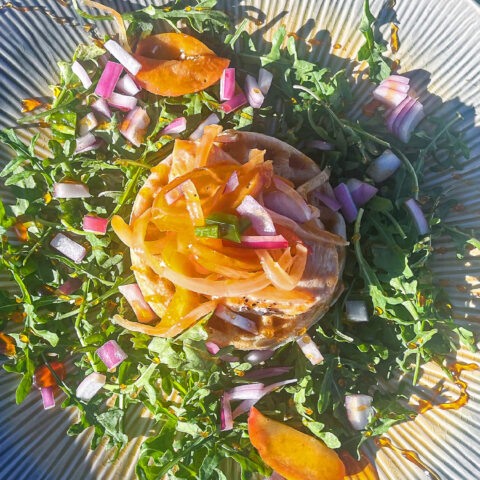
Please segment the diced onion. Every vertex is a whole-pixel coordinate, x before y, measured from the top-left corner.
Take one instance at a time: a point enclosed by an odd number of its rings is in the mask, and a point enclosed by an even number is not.
[[[104,69],[98,82],[95,90],[95,94],[101,97],[105,98],[109,98],[112,94],[123,70],[122,65],[114,62],[109,61]]]
[[[396,121],[394,125],[394,129],[395,133],[402,142],[407,143],[409,142],[412,133],[420,122],[425,118],[424,110],[423,106],[419,101],[415,101],[409,110],[404,114],[403,109]]]
[[[426,235],[429,231],[429,226],[427,221],[420,206],[415,200],[411,198],[405,201],[405,205],[411,215],[416,227],[419,234],[422,235]]]
[[[253,350],[246,354],[244,360],[254,365],[258,364],[266,360],[267,360],[273,356],[274,352],[273,350]]]
[[[236,210],[240,215],[248,217],[252,223],[252,226],[259,235],[276,235],[276,230],[271,217],[267,210],[261,205],[250,195],[246,195],[241,203]]]
[[[205,345],[207,349],[207,351],[213,355],[215,355],[220,351],[220,347],[216,344],[213,342],[206,342]]]
[[[108,222],[108,218],[104,218],[91,215],[85,215],[83,219],[83,230],[89,232],[100,234],[105,234],[107,229]]]
[[[258,380],[266,378],[270,378],[276,376],[282,375],[289,372],[293,367],[269,367],[271,368],[266,368],[254,370],[249,371],[244,374],[243,378],[247,380]]]
[[[243,385],[233,388],[226,393],[230,401],[241,400],[256,400],[260,399],[263,395],[264,385],[263,383],[253,383],[249,384]]]
[[[56,198],[87,198],[91,196],[87,185],[82,183],[74,183],[67,182],[63,183],[57,183],[53,185],[52,197]]]
[[[105,99],[103,98],[98,98],[91,106],[91,108],[95,110],[97,112],[103,115],[107,118],[111,118],[111,113],[107,103]]]
[[[235,68],[228,68],[223,71],[220,81],[220,101],[230,100],[234,96],[235,88]]]
[[[171,122],[167,126],[162,129],[161,134],[165,135],[168,134],[177,134],[181,133],[186,130],[187,121],[185,117],[180,117]]]
[[[87,133],[87,134],[76,139],[76,146],[75,153],[85,153],[91,150],[98,148],[100,145],[101,139],[97,139],[92,133]]]
[[[241,246],[244,247],[258,249],[279,249],[288,248],[289,245],[287,240],[282,235],[278,235],[272,236],[267,235],[265,236],[241,236]]]
[[[407,93],[400,91],[391,88],[386,85],[380,85],[374,90],[373,94],[374,98],[378,100],[392,108],[394,108],[400,104],[407,96]]]
[[[80,400],[87,401],[91,400],[100,390],[104,386],[106,382],[106,376],[102,374],[96,372],[92,372],[79,384],[76,390],[76,395]]]
[[[367,307],[364,301],[351,300],[345,303],[346,313],[346,317],[349,322],[358,323],[369,322],[369,317]]]
[[[240,92],[229,100],[221,104],[220,103],[220,107],[225,113],[229,113],[247,104],[248,100],[244,93]]]
[[[137,107],[130,111],[123,121],[119,129],[122,135],[136,147],[140,147],[142,143],[147,129],[150,123],[150,119],[146,111],[142,107]]]
[[[330,209],[336,212],[336,211],[340,210],[341,206],[336,197],[332,187],[329,182],[325,182],[324,184],[317,188],[313,191],[313,195],[317,198]]]
[[[83,260],[87,253],[87,250],[81,245],[77,243],[62,233],[59,233],[51,240],[50,245],[51,246],[70,259],[75,263],[79,263]]]
[[[72,65],[72,70],[74,74],[78,77],[82,84],[85,89],[89,89],[92,84],[92,82],[87,72],[83,66],[77,61],[74,61]]]
[[[390,76],[383,80],[380,84],[383,84],[389,82],[394,82],[404,84],[409,84],[410,80],[408,77],[406,77],[399,75],[390,75]]]
[[[313,365],[317,365],[323,362],[324,358],[320,351],[318,347],[314,342],[309,335],[304,335],[297,339],[297,343],[306,357]]]
[[[234,171],[231,175],[225,186],[225,188],[223,193],[225,194],[233,192],[239,185],[239,181],[237,171]]]
[[[252,75],[247,75],[245,83],[245,91],[249,104],[254,108],[260,108],[262,105],[264,100],[264,96],[258,85],[256,80]]]
[[[260,68],[258,78],[258,86],[264,96],[266,96],[271,86],[273,78],[273,74],[267,70],[263,68]]]
[[[122,349],[115,340],[109,340],[96,350],[97,355],[109,370],[115,368],[123,362],[128,356]]]
[[[124,95],[119,93],[113,92],[107,100],[108,104],[113,107],[119,109],[123,111],[129,111],[135,108],[137,104],[137,98],[132,96]]]
[[[109,39],[104,45],[105,49],[110,52],[112,56],[116,58],[125,68],[129,72],[133,75],[135,75],[139,72],[141,68],[141,64],[129,53],[120,45],[116,41]]]
[[[210,125],[217,124],[221,121],[220,120],[219,118],[216,114],[212,113],[202,122],[190,136],[190,140],[196,140],[200,139],[203,135],[205,127]]]
[[[65,295],[69,295],[73,293],[77,290],[79,289],[83,282],[82,281],[79,277],[70,278],[60,286],[57,290],[60,294]]]
[[[349,190],[345,183],[340,183],[334,190],[335,195],[337,199],[341,206],[342,213],[346,221],[350,223],[355,221],[358,214],[358,210],[353,200]]]
[[[415,101],[412,97],[406,97],[399,105],[392,109],[387,110],[385,114],[386,124],[388,131],[395,134],[394,128],[396,121],[402,111],[403,112],[405,109],[405,112],[409,110]]]
[[[403,83],[393,80],[386,78],[388,79],[383,80],[380,84],[382,87],[386,87],[392,90],[396,90],[396,91],[404,93],[408,93],[410,89],[410,87],[408,83]]]
[[[347,182],[347,186],[354,202],[357,207],[361,207],[374,197],[378,191],[378,189],[368,183],[362,182],[357,179],[349,179]]]
[[[348,419],[350,423],[355,430],[364,430],[368,424],[370,419],[374,414],[374,410],[371,404],[373,399],[370,395],[356,394],[345,396],[345,405]]]
[[[117,83],[116,87],[119,92],[126,95],[134,96],[140,92],[141,90],[136,83],[132,77],[127,73],[121,77]]]
[[[233,420],[231,408],[230,403],[228,396],[224,393],[221,400],[221,430],[224,431],[233,430]]]
[[[217,306],[215,311],[215,315],[221,319],[241,329],[249,332],[254,334],[258,334],[258,330],[255,322],[232,311],[226,308],[224,305],[221,304]]]
[[[98,124],[98,122],[93,112],[90,112],[80,120],[79,125],[80,125],[79,130],[80,137],[85,135],[95,128]]]
[[[381,183],[392,175],[401,166],[401,161],[392,151],[387,149],[383,154],[372,162],[369,166],[366,171],[367,175],[375,181],[375,183]]]
[[[43,406],[44,409],[47,410],[52,408],[55,407],[54,387],[41,387],[40,390],[42,398]]]
[[[143,323],[147,323],[152,321],[157,318],[156,314],[155,314],[146,301],[137,283],[133,284],[118,286],[120,293],[124,296],[134,312],[139,322]]]

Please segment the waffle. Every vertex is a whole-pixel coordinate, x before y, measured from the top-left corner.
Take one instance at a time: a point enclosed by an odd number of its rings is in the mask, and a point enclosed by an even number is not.
[[[274,348],[301,335],[324,315],[342,292],[341,276],[345,257],[345,248],[326,243],[303,238],[311,250],[301,282],[295,290],[302,292],[303,299],[289,300],[287,291],[284,296],[272,288],[244,297],[222,299],[222,303],[232,310],[255,321],[259,334],[249,333],[221,320],[213,315],[206,325],[210,340],[222,347],[232,345],[241,350],[262,349]],[[231,138],[229,142],[216,144],[216,148],[221,148],[226,156],[231,157],[240,163],[246,163],[251,149],[266,150],[265,159],[272,160],[275,173],[289,180],[297,187],[310,180],[321,173],[319,167],[308,157],[289,145],[272,137],[261,134],[246,132],[224,132]],[[163,299],[171,297],[174,287],[169,281],[159,277],[152,270],[139,267],[140,260],[137,254],[131,250],[132,263],[137,282],[150,306],[160,318],[165,313],[166,305]],[[308,198],[309,203],[321,209],[320,222],[311,221],[302,225],[304,230],[314,232],[322,229],[344,236],[345,226],[342,216],[316,203],[315,198]],[[161,186],[159,173],[151,173],[136,198],[133,208],[131,222],[152,205],[154,196]],[[169,156],[163,163],[170,166],[171,159]]]

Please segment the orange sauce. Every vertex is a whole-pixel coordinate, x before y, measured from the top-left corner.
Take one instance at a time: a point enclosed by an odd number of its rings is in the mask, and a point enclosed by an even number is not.
[[[398,26],[393,23],[391,23],[391,37],[390,44],[392,52],[392,53],[396,53],[398,51],[399,47],[398,30],[399,30]]]
[[[336,50],[342,48],[342,45],[338,43],[337,43],[333,45],[333,49]]]
[[[396,452],[400,454],[406,459],[420,468],[424,471],[430,474],[431,479],[436,480],[441,480],[439,476],[430,468],[421,461],[417,453],[411,450],[402,449],[392,444],[391,440],[387,437],[381,437],[374,440],[375,444],[379,447],[389,448]]]
[[[356,460],[346,451],[340,451],[339,455],[341,459],[344,464],[346,473],[344,480],[378,480],[378,475],[377,471],[375,467],[370,461],[368,457],[362,452],[361,455],[360,460]]]
[[[10,2],[0,5],[0,10],[7,9],[11,9],[17,11],[26,13],[27,12],[40,12],[44,14],[50,18],[57,23],[62,24],[68,24],[74,26],[79,25],[75,22],[73,22],[68,19],[64,17],[60,17],[54,14],[46,8],[42,6],[35,6],[31,7],[17,6]],[[58,1],[61,2],[61,0]]]

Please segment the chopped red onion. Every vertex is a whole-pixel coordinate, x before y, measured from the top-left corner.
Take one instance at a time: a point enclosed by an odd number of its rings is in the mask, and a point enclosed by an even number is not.
[[[167,126],[162,129],[161,133],[162,135],[171,134],[176,134],[181,133],[186,130],[187,121],[185,117],[180,117],[171,122]]]
[[[133,75],[135,75],[141,70],[141,65],[135,58],[116,42],[113,40],[108,40],[104,45],[105,49],[110,52],[112,56],[116,58],[125,68],[129,72]]]
[[[88,133],[85,135],[77,138],[76,141],[76,146],[75,153],[85,153],[88,151],[92,150],[97,145],[97,139],[92,133]]]
[[[296,378],[291,379],[275,383],[263,389],[261,397],[257,399],[250,399],[242,401],[235,409],[232,415],[233,419],[237,418],[240,415],[249,411],[250,411],[251,407],[255,405],[259,400],[268,394],[281,387],[286,385],[298,382]]]
[[[391,107],[394,108],[400,104],[407,96],[407,93],[392,89],[387,86],[383,85],[379,85],[373,92],[374,98]]]
[[[385,79],[380,83],[381,85],[385,83],[386,82],[391,82],[391,81],[403,84],[409,84],[410,80],[409,78],[403,76],[397,75],[391,75]]]
[[[381,86],[393,90],[404,93],[408,93],[410,89],[410,87],[408,83],[401,83],[394,80],[386,79],[380,83]]]
[[[346,240],[347,240],[346,224],[344,219],[342,215],[341,214],[337,212],[336,215],[336,222],[332,231],[332,233],[335,233],[340,236]]]
[[[309,335],[304,335],[297,339],[297,343],[306,357],[313,365],[317,365],[323,362],[324,358],[321,353],[317,346],[314,342]]]
[[[129,111],[135,108],[137,104],[137,98],[132,96],[123,95],[115,92],[114,91],[107,100],[108,104],[112,107],[117,108],[123,111]]]
[[[145,300],[145,299],[137,283],[132,284],[124,285],[118,287],[120,292],[126,299],[132,308],[140,323],[147,323],[157,318],[156,315]]]
[[[345,183],[340,183],[334,190],[335,195],[337,199],[341,206],[342,213],[345,219],[349,223],[354,222],[356,219],[358,214],[358,210],[353,200],[349,190]]]
[[[358,323],[369,322],[369,317],[367,307],[364,301],[351,300],[345,303],[346,311],[346,317],[349,322]]]
[[[83,282],[82,281],[79,277],[73,277],[75,278],[70,278],[60,286],[57,290],[60,294],[65,295],[69,295],[73,293],[77,290],[79,289]]]
[[[43,406],[45,410],[51,409],[51,408],[55,407],[54,388],[55,387],[41,387],[40,390],[42,398]]]
[[[74,74],[78,77],[82,84],[85,89],[89,89],[92,84],[92,82],[87,72],[83,66],[77,61],[74,61],[72,65],[72,70]]]
[[[53,185],[53,189],[52,194],[54,198],[87,198],[91,196],[87,185],[82,183],[74,183],[66,182],[64,183],[57,183]]]
[[[106,382],[106,376],[102,374],[96,372],[92,372],[79,384],[76,390],[76,395],[80,400],[87,401],[91,400],[100,390],[104,386]]]
[[[241,239],[242,243],[241,244],[242,247],[258,249],[270,249],[268,250],[288,248],[289,245],[287,240],[282,235],[278,235],[272,236],[267,235],[265,236],[242,236]]]
[[[225,194],[233,192],[239,185],[239,183],[237,171],[234,171],[231,175],[225,186],[224,192],[223,193]]]
[[[80,120],[79,125],[79,132],[80,136],[84,136],[92,130],[98,125],[98,122],[93,112],[90,112]]]
[[[396,107],[387,111],[384,116],[386,120],[386,125],[389,132],[394,133],[394,126],[397,119],[402,111],[408,111],[413,104],[415,100],[411,97],[408,96]]]
[[[220,107],[225,113],[229,113],[243,106],[248,103],[248,99],[247,98],[243,92],[240,92],[229,100],[221,104],[220,103]]]
[[[240,205],[236,209],[240,215],[248,217],[252,223],[253,227],[258,234],[259,235],[265,235],[272,236],[276,235],[276,230],[271,217],[267,210],[250,195],[246,195]]]
[[[263,395],[264,385],[263,383],[253,383],[235,387],[226,393],[230,401],[241,400],[256,400],[260,399]]]
[[[167,205],[171,205],[176,202],[179,198],[183,196],[183,191],[182,187],[183,183],[182,183],[165,194],[165,198]]]
[[[227,100],[231,100],[234,95],[235,89],[235,68],[228,68],[223,71],[220,81],[220,100],[223,101]]]
[[[273,74],[269,71],[263,68],[260,68],[258,78],[258,86],[264,96],[266,96],[271,86],[273,78]]]
[[[150,122],[150,119],[146,111],[142,107],[137,107],[130,111],[123,121],[119,129],[122,135],[136,147],[140,147],[143,142],[144,136]]]
[[[256,80],[252,75],[247,75],[245,83],[245,91],[249,104],[254,108],[260,108],[262,105],[264,100],[264,96],[258,85]]]
[[[227,394],[223,394],[221,401],[221,430],[224,431],[233,430],[233,421],[231,408],[230,401]]]
[[[399,115],[394,125],[394,132],[402,142],[407,143],[409,142],[412,133],[420,122],[425,118],[424,110],[423,105],[419,102],[415,100],[413,104],[409,110],[405,112],[405,116],[403,110]]]
[[[386,149],[383,154],[372,162],[369,166],[366,171],[367,175],[375,181],[375,183],[381,183],[392,175],[401,166],[401,161],[391,150]]]
[[[420,206],[415,200],[411,198],[405,201],[405,205],[411,215],[416,227],[419,234],[422,235],[426,235],[429,231],[429,226],[427,221]]]
[[[349,179],[347,182],[347,186],[351,194],[352,198],[354,202],[357,207],[361,207],[373,198],[377,193],[378,189],[373,186],[361,181],[357,179]]]
[[[266,368],[248,371],[243,377],[243,379],[248,380],[258,380],[272,377],[282,375],[289,372],[292,367],[272,367],[270,368]]]
[[[91,106],[91,108],[95,110],[97,112],[103,115],[107,118],[111,118],[111,113],[107,103],[105,99],[103,98],[98,98]]]
[[[313,195],[317,198],[329,208],[334,211],[338,211],[341,207],[340,203],[336,199],[334,191],[329,182],[325,182],[319,187],[313,191]]]
[[[83,260],[87,253],[87,250],[81,245],[77,243],[62,233],[58,233],[50,242],[50,246],[57,250],[75,263],[79,263]]]
[[[203,135],[205,127],[210,125],[217,124],[221,121],[220,120],[219,118],[216,114],[212,113],[202,122],[190,136],[190,140],[196,140],[200,139]]]
[[[136,83],[132,77],[127,73],[119,79],[116,86],[117,90],[121,93],[130,96],[134,96],[140,92],[141,90]]]
[[[95,94],[101,97],[108,98],[112,95],[118,81],[123,70],[122,65],[114,62],[109,61],[106,66],[102,73],[95,90]]]
[[[215,355],[220,351],[220,347],[216,344],[213,342],[206,342],[205,345],[207,349],[207,350],[210,354]]]
[[[368,424],[370,419],[374,414],[374,410],[371,404],[373,399],[370,395],[356,394],[345,396],[345,405],[348,419],[350,423],[355,430],[364,430]]]
[[[223,305],[219,304],[215,311],[215,315],[226,322],[231,324],[241,329],[249,332],[254,334],[258,334],[258,330],[255,322],[228,309]]]
[[[107,229],[108,222],[108,218],[104,218],[91,215],[85,215],[83,219],[83,230],[89,232],[100,234],[105,234]]]
[[[273,356],[274,352],[273,350],[252,350],[247,354],[245,355],[244,360],[254,365],[258,364],[265,361]]]
[[[312,149],[317,149],[323,151],[330,151],[335,149],[335,147],[331,144],[327,142],[319,140],[311,140],[307,142],[305,146]]]
[[[109,340],[96,350],[97,355],[109,370],[115,368],[123,362],[128,356],[122,349],[115,340]]]

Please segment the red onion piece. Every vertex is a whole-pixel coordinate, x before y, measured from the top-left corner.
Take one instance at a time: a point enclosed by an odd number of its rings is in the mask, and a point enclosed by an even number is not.
[[[86,152],[99,147],[95,146],[98,144],[97,138],[91,133],[87,133],[86,135],[76,138],[76,146],[75,153],[86,153]]]
[[[190,136],[190,140],[196,140],[200,139],[203,135],[204,129],[207,126],[215,124],[218,124],[220,121],[219,117],[216,114],[212,113],[202,122]]]
[[[109,222],[108,218],[104,218],[91,215],[85,215],[83,219],[83,230],[89,232],[100,234],[105,234],[107,229],[108,222]]]
[[[297,339],[297,343],[306,357],[313,365],[317,365],[323,362],[324,358],[321,353],[317,346],[314,342],[309,335],[304,335]]]
[[[226,322],[231,324],[241,329],[249,332],[255,334],[259,333],[255,322],[232,311],[228,309],[223,305],[219,304],[215,311],[215,315]]]
[[[229,399],[227,394],[223,394],[221,401],[221,430],[224,431],[233,430],[233,421],[231,408]]]
[[[258,85],[256,80],[252,75],[247,75],[245,83],[245,91],[249,104],[254,108],[260,108],[262,105],[264,100],[264,96]]]
[[[106,66],[102,73],[95,90],[95,94],[101,97],[109,98],[112,94],[123,70],[122,65],[114,62],[109,61]]]
[[[312,149],[317,149],[323,151],[330,151],[335,149],[335,147],[329,143],[324,141],[318,140],[311,140],[307,142],[305,146]]]
[[[395,81],[395,80],[386,79],[380,83],[381,86],[393,90],[404,93],[408,93],[410,89],[410,87],[408,83],[403,83]]]
[[[252,223],[253,227],[258,234],[271,236],[276,235],[276,230],[271,217],[267,210],[250,195],[246,195],[240,205],[236,209],[240,215],[248,217]]]
[[[347,182],[347,186],[351,194],[352,198],[354,202],[357,207],[361,207],[367,203],[372,198],[377,194],[378,190],[377,188],[367,183],[361,181],[357,179],[349,179]]]
[[[104,45],[105,49],[110,52],[112,56],[116,58],[125,68],[129,72],[133,75],[135,75],[141,70],[141,65],[135,58],[116,42],[113,40],[108,40]]]
[[[263,395],[264,387],[264,383],[252,383],[235,387],[226,393],[230,401],[241,400],[256,400],[260,399]]]
[[[187,121],[185,117],[180,117],[171,122],[167,126],[162,129],[161,133],[162,135],[171,134],[176,134],[181,133],[186,130]]]
[[[345,405],[348,419],[350,423],[355,430],[364,430],[367,425],[368,425],[370,417],[374,415],[374,410],[371,404],[374,399],[370,396],[361,394],[345,395]]]
[[[243,92],[240,92],[229,100],[221,104],[220,107],[225,113],[229,113],[243,106],[248,103],[248,99],[247,98]]]
[[[422,235],[426,235],[429,231],[429,226],[427,221],[419,204],[412,198],[405,201],[405,205],[411,215],[416,227],[419,234]]]
[[[395,82],[403,84],[409,84],[410,80],[409,78],[399,75],[390,75],[390,76],[383,80],[380,84],[381,85],[385,83],[383,82]]]
[[[220,348],[218,345],[213,342],[206,342],[205,345],[206,346],[207,350],[210,354],[215,355],[219,352]]]
[[[395,133],[394,128],[395,123],[401,112],[405,111],[405,112],[409,110],[413,105],[415,101],[412,97],[407,97],[396,107],[388,111],[385,116],[387,129],[392,133]]]
[[[156,315],[145,300],[145,299],[137,283],[133,284],[118,286],[120,292],[126,299],[132,308],[139,322],[143,323],[147,323],[157,318]]]
[[[369,166],[366,171],[367,175],[375,181],[375,183],[381,183],[392,175],[400,167],[401,161],[391,150],[386,149],[383,154],[372,162]]]
[[[394,130],[399,139],[404,143],[408,143],[410,139],[411,135],[417,126],[425,117],[423,105],[419,102],[415,101],[409,110],[403,116],[403,109],[398,117],[394,125]]]
[[[332,187],[331,187],[330,183],[326,182],[319,187],[313,191],[313,195],[317,198],[329,208],[334,211],[338,211],[341,207],[340,203],[336,200],[335,194]]]
[[[242,247],[258,249],[279,249],[288,248],[289,245],[287,240],[281,235],[277,235],[273,236],[265,235],[267,236],[242,236],[241,239],[242,243],[241,244]]]
[[[76,390],[76,395],[80,400],[87,401],[91,400],[100,390],[104,386],[106,382],[106,376],[97,372],[93,372],[83,379],[83,380],[78,386]]]
[[[265,361],[273,356],[274,352],[273,350],[252,350],[247,354],[245,355],[244,360],[254,365],[258,364]]]
[[[390,107],[394,108],[400,104],[407,96],[407,93],[392,89],[384,85],[379,85],[373,92],[374,98]]]
[[[248,380],[258,380],[272,377],[282,375],[289,372],[292,367],[272,367],[270,368],[266,368],[248,371],[243,377],[243,379]]]
[[[77,61],[74,61],[72,65],[72,70],[74,74],[78,77],[82,84],[85,89],[89,89],[92,84],[92,82],[87,72],[83,66]]]
[[[111,118],[111,113],[107,103],[105,99],[103,98],[98,98],[91,106],[91,108],[97,112],[103,115],[107,118]]]
[[[225,194],[233,192],[239,185],[239,183],[237,171],[234,171],[227,182],[223,193]]]
[[[57,290],[60,294],[65,295],[69,295],[73,293],[80,288],[83,282],[82,281],[79,277],[74,277],[76,278],[70,278],[60,286]]]
[[[273,74],[269,71],[263,68],[260,68],[258,78],[258,86],[264,96],[266,96],[271,86],[273,78]]]
[[[93,112],[90,112],[80,120],[79,125],[79,132],[80,136],[84,136],[92,130],[98,125],[98,122]]]
[[[220,100],[223,101],[227,100],[231,100],[234,95],[235,89],[235,68],[228,68],[223,71],[220,81]]]
[[[64,183],[57,183],[53,185],[53,189],[52,194],[54,198],[86,198],[91,197],[88,186],[82,183],[74,183],[66,182]]]
[[[298,382],[296,378],[293,379],[291,379],[275,383],[269,386],[264,388],[262,392],[262,396],[258,399],[251,399],[242,401],[235,409],[232,415],[234,420],[240,415],[249,411],[250,411],[251,407],[255,405],[259,400],[268,394],[281,387],[286,385]]]
[[[123,111],[129,111],[136,107],[137,103],[137,98],[132,96],[124,95],[114,92],[107,99],[108,104],[113,107],[119,109]]]
[[[363,323],[369,321],[369,317],[367,307],[364,301],[351,300],[345,303],[346,311],[346,317],[349,322],[356,323]]]
[[[125,74],[125,75],[121,77],[117,83],[116,87],[119,92],[126,95],[130,96],[134,96],[142,90],[138,86],[134,80],[129,74]]]
[[[41,387],[40,390],[42,398],[43,406],[44,409],[47,410],[52,408],[55,407],[54,388],[55,387]]]
[[[167,205],[171,205],[176,202],[179,198],[183,196],[183,191],[182,187],[182,183],[165,194],[165,198]]]
[[[79,263],[83,260],[87,253],[87,250],[81,245],[77,243],[62,233],[58,233],[50,242],[50,246],[57,250],[75,263]]]
[[[358,210],[353,200],[349,190],[347,186],[343,182],[334,189],[334,191],[336,198],[341,206],[342,213],[345,219],[349,223],[354,222],[356,219],[358,214]]]
[[[109,340],[96,350],[96,352],[100,359],[105,365],[109,370],[115,368],[123,362],[128,356],[122,349],[115,340]]]
[[[142,107],[137,107],[130,111],[123,121],[119,129],[121,134],[136,147],[140,147],[143,142],[144,136],[150,123],[150,119],[146,111]]]

